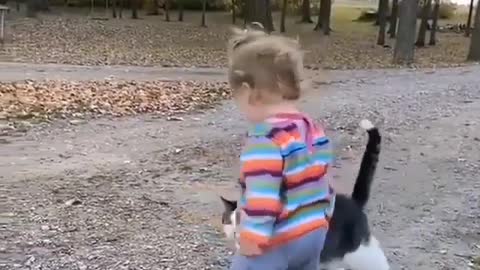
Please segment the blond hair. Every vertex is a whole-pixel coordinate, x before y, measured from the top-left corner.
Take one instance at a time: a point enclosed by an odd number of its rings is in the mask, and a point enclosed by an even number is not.
[[[255,89],[259,98],[276,95],[285,100],[297,100],[300,96],[300,85],[303,68],[303,53],[297,40],[292,39],[282,36],[270,35],[260,30],[248,29],[246,30],[234,29],[234,33],[229,42],[228,49],[228,55],[229,59],[228,68],[228,78],[231,85],[234,90],[240,89],[246,83],[251,89]]]

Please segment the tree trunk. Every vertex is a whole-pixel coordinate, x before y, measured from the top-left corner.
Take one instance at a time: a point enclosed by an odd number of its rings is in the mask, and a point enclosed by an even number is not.
[[[398,13],[398,0],[393,0],[392,3],[392,7],[390,17],[390,25],[388,33],[390,34],[390,38],[395,38],[396,36],[397,29]]]
[[[90,0],[90,14],[93,14],[95,5],[94,0]]]
[[[165,14],[165,20],[166,22],[170,22],[170,0],[165,0],[164,4]]]
[[[157,0],[146,0],[144,1],[145,5],[144,7],[147,11],[147,15],[151,15],[153,16],[160,15],[159,10],[158,12],[159,7],[158,2]]]
[[[322,27],[324,35],[329,35],[331,30],[330,26],[331,8],[332,4],[331,0],[322,0],[322,6],[325,6],[325,8],[322,15]]]
[[[471,42],[468,55],[466,60],[473,61],[480,61],[480,3],[478,3],[476,9],[476,11],[474,23],[474,28],[472,33]]]
[[[112,16],[113,18],[117,18],[117,14],[116,10],[117,6],[117,0],[112,0],[112,7],[111,5],[112,12]]]
[[[46,12],[50,11],[49,4],[48,0],[27,0],[26,5],[26,16],[29,17],[36,17],[37,13],[40,11],[42,11]]]
[[[246,23],[257,22],[261,23],[265,28],[265,30],[269,32],[273,31],[273,24],[270,4],[270,0],[246,0],[246,7],[245,13],[246,19]]]
[[[235,26],[236,22],[236,1],[234,0],[232,0],[232,24],[234,24]]]
[[[178,21],[183,22],[184,20],[184,3],[183,1],[185,0],[179,0],[177,1],[178,5]]]
[[[202,27],[206,27],[207,26],[206,23],[206,10],[207,0],[203,0],[202,3],[202,12],[201,25]]]
[[[399,64],[409,64],[413,63],[414,59],[415,42],[415,38],[417,15],[417,10],[418,4],[417,0],[402,0],[399,5],[399,22],[396,42],[394,52],[394,63]]]
[[[272,13],[271,4],[270,0],[266,0],[267,16],[267,28],[269,32],[275,31],[275,29],[273,23],[273,18]]]
[[[38,10],[37,1],[35,0],[28,0],[26,4],[26,16],[32,18],[36,17]]]
[[[311,13],[310,0],[303,0],[302,5],[302,18],[301,22],[304,23],[313,23],[312,19],[311,18]]]
[[[431,13],[431,1],[433,0],[424,0],[424,4],[422,10],[422,16],[421,23],[418,34],[417,40],[415,44],[416,46],[420,47],[424,47],[425,45],[427,26],[428,28],[428,23],[429,17]]]
[[[16,0],[16,11],[19,12],[20,12],[20,0]]]
[[[37,10],[41,11],[46,12],[50,11],[49,3],[48,0],[37,0],[37,6],[38,4]]]
[[[118,0],[120,1],[119,3],[120,5],[118,13],[118,17],[121,19],[123,15],[123,11],[125,2],[125,0]]]
[[[246,27],[248,19],[248,14],[250,7],[249,3],[250,4],[251,4],[250,1],[246,0],[242,0],[243,4],[242,12],[244,20],[244,27]]]
[[[382,5],[382,1],[381,0],[377,0],[378,2],[377,11],[377,15],[374,22],[374,25],[377,26],[380,24],[379,15],[380,12],[382,8],[381,5]]]
[[[471,28],[471,23],[473,10],[474,4],[474,0],[471,0],[469,8],[469,10],[467,22],[465,36],[468,37],[470,36]],[[477,4],[478,6],[480,3],[480,2]]]
[[[286,32],[285,22],[286,18],[286,14],[287,10],[288,0],[283,0],[281,12],[280,30],[281,34],[282,33]]]
[[[377,45],[381,45],[381,46],[385,45],[385,36],[387,19],[388,5],[388,0],[379,0],[379,9],[377,15],[379,22],[379,31],[377,41]]]
[[[138,0],[131,0],[132,8],[132,14],[131,18],[133,19],[137,19],[139,18],[138,15]]]
[[[324,7],[325,2],[321,0],[320,2],[319,13],[317,20],[317,23],[314,29],[314,31],[318,30],[322,28],[322,19],[324,16],[325,5]]]
[[[440,6],[440,0],[435,0],[435,4],[433,9],[432,18],[432,26],[430,32],[430,36],[429,45],[432,46],[436,45],[436,34],[438,21]]]

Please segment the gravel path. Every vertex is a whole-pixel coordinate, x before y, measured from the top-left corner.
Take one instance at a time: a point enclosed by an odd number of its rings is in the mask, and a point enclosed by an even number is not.
[[[226,269],[229,254],[219,229],[221,206],[217,194],[233,195],[237,166],[237,155],[245,125],[231,103],[227,102],[216,109],[199,114],[185,116],[183,121],[168,121],[150,116],[116,119],[100,119],[74,125],[60,121],[48,125],[35,127],[23,136],[0,138],[0,182],[8,200],[0,221],[6,233],[0,235],[1,258],[8,258],[3,269]],[[477,178],[480,165],[480,122],[480,67],[428,71],[389,70],[332,72],[330,83],[320,84],[313,78],[311,90],[305,96],[301,106],[320,121],[324,122],[328,132],[336,142],[337,162],[333,174],[340,189],[349,193],[366,137],[357,127],[359,120],[366,117],[378,124],[384,136],[381,161],[368,207],[372,228],[385,247],[394,269],[468,269],[471,258],[480,254],[480,185]],[[80,79],[102,78],[113,74],[120,78],[147,78],[148,68],[125,72],[125,68],[105,68],[94,70],[77,68],[65,79]],[[219,73],[197,77],[184,72],[166,70],[151,76],[192,79],[220,79]],[[0,80],[5,79],[4,70],[22,70],[21,65],[9,68],[0,64]],[[43,73],[59,75],[62,71],[53,68]],[[33,78],[41,72],[31,70],[29,76]],[[11,71],[10,79],[22,77]]]

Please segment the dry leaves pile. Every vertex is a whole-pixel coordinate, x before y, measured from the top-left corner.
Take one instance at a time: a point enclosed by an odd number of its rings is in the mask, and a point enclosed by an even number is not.
[[[231,94],[226,83],[212,83],[188,81],[184,82],[172,82],[156,81],[146,82],[124,81],[119,82],[113,81],[91,81],[83,82],[61,81],[48,81],[38,82],[28,81],[20,83],[0,83],[0,119],[16,119],[52,117],[64,117],[73,116],[77,117],[103,115],[120,116],[131,115],[141,113],[159,113],[167,115],[186,112],[198,109],[208,109]]]
[[[10,40],[0,54],[0,61],[13,61],[43,63],[57,63],[87,65],[141,65],[184,66],[206,66],[219,67],[226,64],[225,45],[231,25],[229,15],[222,13],[208,13],[208,28],[199,27],[200,20],[197,14],[187,14],[185,22],[165,22],[162,17],[142,16],[141,20],[124,19],[120,20],[90,20],[86,14],[42,15],[40,20],[23,18],[12,19],[7,33]],[[394,40],[387,39],[388,47],[376,46],[377,28],[370,23],[362,23],[352,22],[353,17],[339,21],[333,21],[333,33],[329,38],[321,37],[321,33],[312,31],[312,25],[295,23],[296,18],[290,18],[287,24],[287,34],[294,36],[298,34],[307,52],[306,65],[312,68],[319,66],[331,69],[356,69],[394,67],[392,59]],[[469,43],[469,39],[457,34],[447,33],[438,33],[438,46],[415,50],[417,67],[455,66],[464,63]]]

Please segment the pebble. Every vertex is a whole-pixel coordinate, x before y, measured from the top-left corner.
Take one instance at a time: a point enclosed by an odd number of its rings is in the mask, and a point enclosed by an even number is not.
[[[0,131],[3,131],[14,130],[16,129],[12,126],[8,124],[0,124]]]
[[[67,201],[66,200],[65,205],[69,206],[73,206],[82,204],[82,202],[80,200],[76,199],[71,199]]]
[[[86,123],[86,121],[81,119],[72,119],[74,120],[70,120],[69,123],[73,125],[80,125]]]

